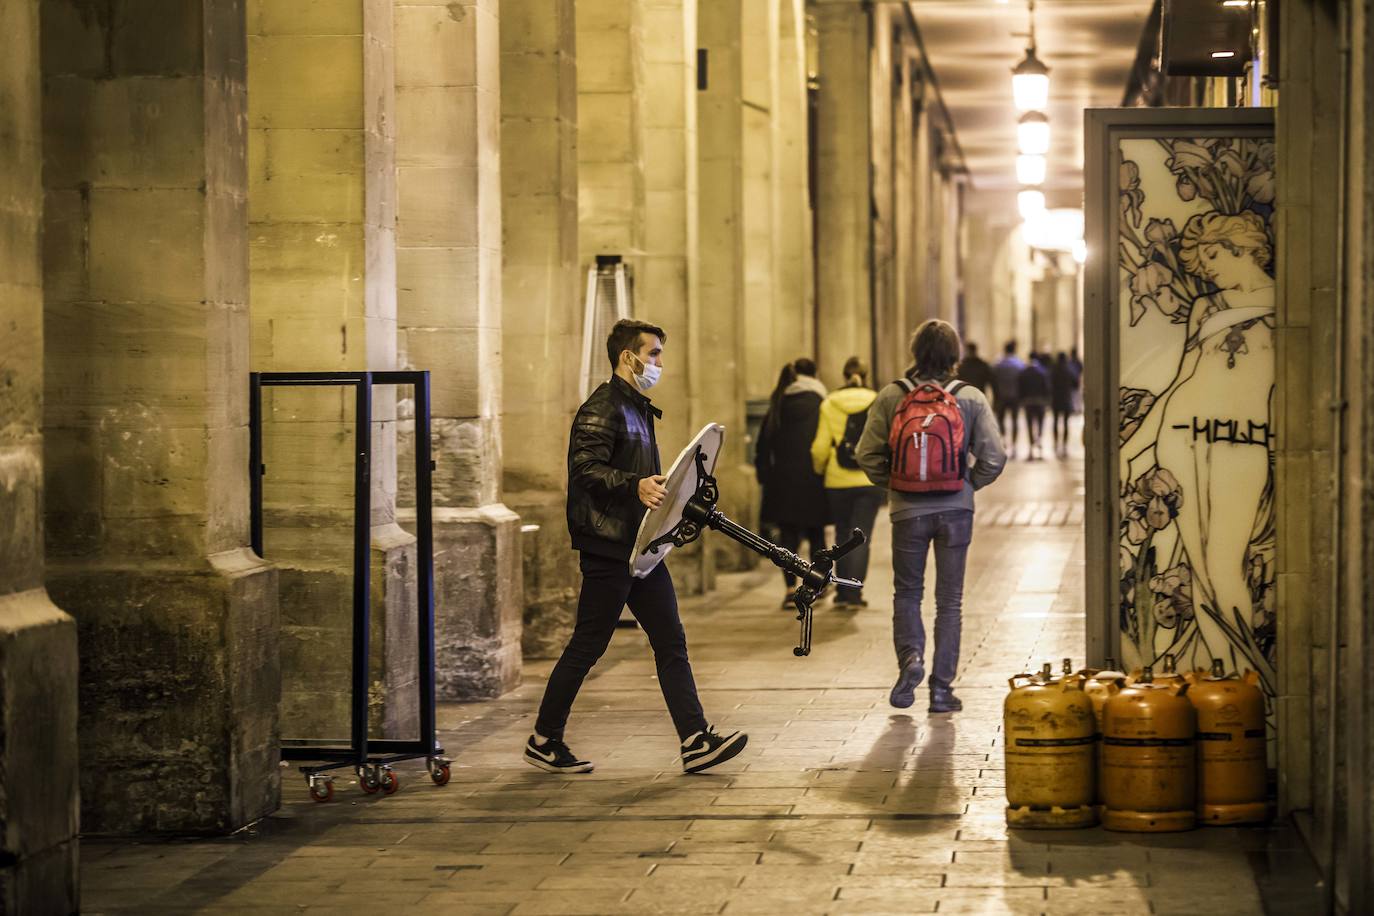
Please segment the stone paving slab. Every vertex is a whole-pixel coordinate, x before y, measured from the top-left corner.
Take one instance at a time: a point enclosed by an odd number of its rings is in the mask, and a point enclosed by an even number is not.
[[[783,583],[770,571],[724,576],[722,590],[682,604],[704,706],[720,727],[749,730],[750,744],[737,760],[708,775],[684,776],[642,633],[619,630],[574,710],[567,735],[574,748],[597,763],[595,773],[561,777],[528,769],[519,755],[552,662],[530,662],[522,686],[497,702],[441,706],[441,737],[455,761],[450,786],[433,787],[417,765],[401,765],[402,790],[392,797],[364,797],[351,778],[340,778],[331,804],[311,803],[299,776],[284,770],[284,807],[278,814],[235,837],[138,843],[87,839],[82,848],[84,911],[95,914],[227,913],[289,914],[394,911],[400,906],[466,914],[853,913],[1104,914],[1244,914],[1264,912],[1252,862],[1276,842],[1270,830],[1214,830],[1150,838],[1090,830],[1010,833],[1005,826],[1000,717],[1007,676],[1051,660],[1082,657],[1082,537],[1079,528],[1061,523],[1035,527],[980,524],[976,530],[967,582],[960,715],[928,716],[923,690],[911,710],[892,710],[885,701],[893,674],[887,525],[880,524],[863,612],[818,608],[812,657],[794,659],[795,616],[777,609]],[[980,501],[1018,519],[1020,493],[1043,505],[1081,485],[1081,464],[1018,464]]]

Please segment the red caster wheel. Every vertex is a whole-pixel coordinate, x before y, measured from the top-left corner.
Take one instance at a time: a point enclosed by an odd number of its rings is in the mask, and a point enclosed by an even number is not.
[[[363,792],[370,795],[375,794],[383,789],[383,784],[376,773],[372,768],[359,769],[359,786]]]
[[[327,802],[333,799],[334,793],[334,788],[332,780],[311,780],[309,791],[312,799],[317,802]]]
[[[449,783],[451,776],[450,764],[444,763],[430,769],[430,775],[432,780],[436,786],[443,786]]]
[[[395,772],[389,769],[384,769],[380,786],[384,794],[388,796],[393,795],[399,788],[399,780]]]

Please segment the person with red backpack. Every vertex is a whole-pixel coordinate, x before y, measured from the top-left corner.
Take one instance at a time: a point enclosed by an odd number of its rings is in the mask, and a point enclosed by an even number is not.
[[[910,345],[914,363],[905,376],[881,389],[872,406],[857,449],[857,463],[875,485],[888,487],[894,570],[894,637],[899,673],[889,699],[892,706],[905,709],[914,704],[915,690],[925,678],[925,633],[921,613],[927,557],[933,543],[936,568],[934,654],[931,667],[929,713],[955,712],[963,707],[951,688],[958,669],[964,572],[973,527],[974,491],[994,482],[1008,459],[990,405],[981,390],[953,379],[961,351],[958,332],[945,321],[929,320],[920,326]]]
[[[816,473],[823,475],[826,500],[839,541],[856,527],[871,539],[876,516],[885,498],[885,492],[870,482],[857,463],[856,450],[877,392],[868,387],[868,367],[857,357],[850,357],[842,369],[846,385],[829,393],[821,403],[815,435],[811,447],[811,458]],[[837,576],[862,582],[867,576],[869,544],[867,539],[864,544],[841,557],[836,564]],[[837,586],[833,607],[837,610],[857,610],[867,606],[861,587]]]

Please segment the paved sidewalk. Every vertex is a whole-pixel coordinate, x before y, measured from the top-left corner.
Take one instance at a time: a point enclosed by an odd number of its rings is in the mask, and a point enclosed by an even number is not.
[[[393,797],[367,797],[343,780],[332,804],[313,804],[293,772],[281,813],[234,838],[142,844],[89,840],[82,843],[84,909],[89,913],[231,912],[346,913],[410,907],[462,914],[787,913],[1246,914],[1263,912],[1257,878],[1272,860],[1287,868],[1303,856],[1292,839],[1266,830],[1208,830],[1172,836],[1132,837],[1097,830],[1009,835],[1003,820],[1000,712],[1008,675],[1066,655],[1082,661],[1082,530],[1072,507],[1081,499],[1081,463],[1012,464],[1003,482],[982,497],[966,592],[960,715],[927,716],[924,687],[911,711],[895,711],[885,702],[895,669],[890,642],[891,575],[886,522],[879,530],[867,594],[872,607],[857,613],[818,609],[813,655],[794,659],[795,616],[779,609],[781,577],[768,571],[729,577],[720,593],[684,608],[692,657],[708,715],[723,728],[748,730],[749,748],[717,773],[684,777],[643,634],[621,630],[578,701],[567,733],[571,745],[598,765],[593,775],[560,777],[537,772],[519,760],[550,663],[530,665],[523,687],[497,702],[443,706],[444,742],[456,760],[452,785],[435,789],[418,767],[401,767],[402,790]]]

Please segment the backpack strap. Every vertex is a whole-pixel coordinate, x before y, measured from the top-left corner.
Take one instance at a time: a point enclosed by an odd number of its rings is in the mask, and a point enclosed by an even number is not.
[[[967,383],[961,380],[955,380],[946,390],[951,396],[955,396],[960,389],[966,387]]]
[[[903,387],[908,394],[916,390],[916,386],[914,382],[907,377],[904,376],[896,380],[898,384]]]

